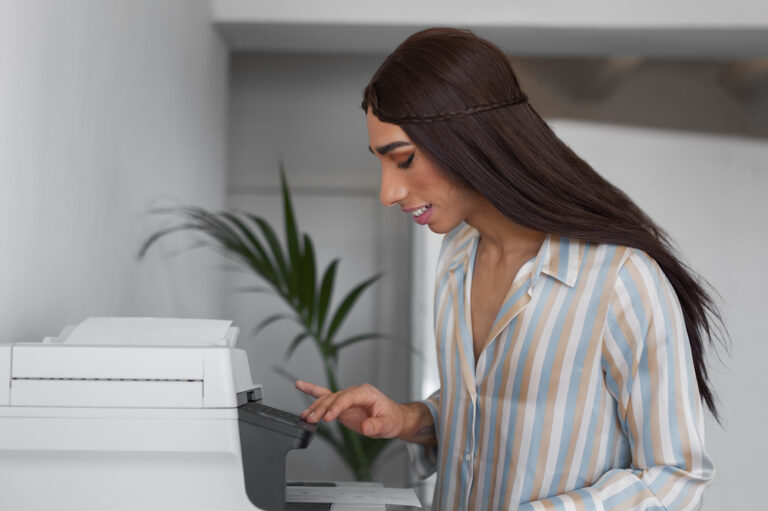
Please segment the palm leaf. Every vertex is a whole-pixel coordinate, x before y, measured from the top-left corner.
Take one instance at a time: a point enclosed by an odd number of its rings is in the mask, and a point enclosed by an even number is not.
[[[237,234],[223,221],[218,218],[216,214],[207,211],[202,208],[196,207],[187,207],[180,210],[184,215],[198,221],[197,229],[202,231],[211,236],[225,246],[235,248],[241,244]]]
[[[288,255],[290,262],[290,267],[295,270],[300,269],[301,257],[299,243],[299,236],[290,194],[282,163],[280,163],[281,185],[282,192],[286,240]],[[292,271],[289,277],[293,289],[297,291],[297,296],[301,305],[302,294],[298,292],[299,282],[299,276],[297,271]]]
[[[318,304],[316,314],[316,332],[321,333],[323,330],[324,324],[327,317],[331,298],[335,281],[336,270],[339,263],[339,259],[334,259],[328,266],[325,271],[323,277],[317,302]]]
[[[279,313],[278,314],[274,314],[264,319],[256,325],[253,330],[253,335],[256,336],[262,330],[267,326],[273,323],[282,319],[290,319],[295,320],[295,316],[291,314]]]
[[[371,332],[368,333],[357,335],[350,337],[338,343],[333,343],[334,351],[338,352],[343,348],[362,341],[368,340],[388,338],[388,336],[380,333]]]
[[[151,235],[142,245],[137,255],[138,260],[144,258],[149,248],[162,238],[173,233],[195,228],[195,224],[185,223],[158,231]]]
[[[372,438],[360,435],[363,448],[372,464],[381,453],[385,447],[391,443],[391,439],[377,438]]]
[[[318,424],[316,431],[316,433],[330,444],[337,452],[343,459],[348,459],[346,451],[344,442],[337,439],[336,436],[331,433],[330,429],[331,428],[324,424]]]
[[[378,274],[360,284],[347,294],[337,309],[329,326],[328,331],[325,336],[325,342],[330,344],[338,329],[341,325],[354,304],[363,292],[367,288],[382,276],[382,274]]]
[[[286,351],[285,359],[289,359],[295,350],[301,343],[305,339],[312,336],[311,332],[304,331],[299,334],[293,339]]]
[[[261,218],[249,213],[249,218],[257,225],[268,244],[273,259],[278,270],[279,288],[280,291],[289,303],[293,303],[295,294],[291,285],[292,279],[291,277],[292,271],[287,265],[278,239],[271,227],[268,223]]]
[[[240,287],[237,287],[233,289],[238,292],[251,293],[272,293],[273,291],[271,288],[262,286],[244,286]]]
[[[221,215],[237,227],[249,247],[252,251],[251,255],[252,265],[261,276],[272,282],[277,282],[277,274],[272,262],[268,256],[261,243],[252,232],[235,214],[226,212]]]
[[[311,328],[315,311],[315,306],[314,302],[315,296],[315,255],[312,242],[308,235],[304,234],[303,239],[303,253],[300,259],[300,274],[299,289],[301,297],[301,302],[306,313],[304,319],[308,328]]]

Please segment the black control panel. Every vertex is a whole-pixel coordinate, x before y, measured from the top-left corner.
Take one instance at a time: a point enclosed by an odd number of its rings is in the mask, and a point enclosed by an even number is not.
[[[290,450],[304,448],[309,444],[318,425],[306,422],[296,415],[265,405],[260,402],[248,402],[238,408],[240,437],[246,492],[252,503],[260,508],[271,511],[285,511],[285,488],[286,484],[285,469],[285,457]]]
[[[298,416],[282,410],[265,405],[259,402],[251,402],[244,405],[239,408],[239,420],[256,426],[266,428],[278,433],[306,441],[306,443],[300,442],[295,448],[304,448],[309,442],[313,433],[317,428],[317,424],[309,423],[303,420]]]

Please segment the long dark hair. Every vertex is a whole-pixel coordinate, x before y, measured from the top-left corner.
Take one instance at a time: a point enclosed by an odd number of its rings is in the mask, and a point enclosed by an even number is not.
[[[508,57],[497,46],[465,30],[449,28],[432,28],[413,34],[387,57],[364,90],[363,111],[369,109],[382,121],[400,125],[412,141],[441,169],[458,182],[477,190],[510,219],[529,228],[590,242],[623,245],[643,250],[657,262],[673,286],[681,305],[692,353],[699,393],[714,417],[719,420],[705,362],[705,345],[716,340],[726,341],[727,333],[720,314],[702,279],[678,258],[667,234],[658,226],[623,192],[603,178],[559,139],[526,99],[520,88]]]

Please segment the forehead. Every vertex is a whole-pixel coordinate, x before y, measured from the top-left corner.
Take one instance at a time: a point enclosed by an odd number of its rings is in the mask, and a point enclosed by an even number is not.
[[[366,121],[368,129],[369,139],[372,147],[386,144],[393,141],[402,141],[411,142],[404,130],[399,126],[395,124],[384,122],[377,118],[372,112],[369,106],[366,116]]]

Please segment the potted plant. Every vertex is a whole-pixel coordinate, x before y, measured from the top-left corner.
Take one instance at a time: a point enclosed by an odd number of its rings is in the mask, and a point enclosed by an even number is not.
[[[328,388],[335,392],[339,390],[337,373],[339,355],[342,350],[360,342],[384,337],[376,332],[364,333],[338,340],[339,330],[358,299],[382,274],[377,274],[357,285],[346,294],[334,310],[331,306],[339,258],[330,262],[321,275],[317,270],[313,242],[309,235],[300,232],[297,226],[285,173],[281,164],[280,169],[283,204],[285,249],[281,244],[273,228],[263,218],[247,212],[212,212],[196,206],[156,209],[152,213],[176,216],[180,220],[176,225],[155,232],[144,241],[139,252],[139,259],[160,239],[177,232],[192,231],[202,236],[199,245],[215,249],[237,264],[252,271],[267,284],[267,288],[254,288],[250,291],[272,293],[282,299],[289,311],[263,318],[256,328],[256,333],[273,322],[284,319],[292,320],[300,326],[300,331],[287,347],[286,356],[290,357],[297,347],[308,340],[314,344],[322,360]],[[390,440],[374,439],[359,435],[337,422],[330,424],[322,424],[316,432],[333,447],[358,480],[370,481],[372,465]]]

